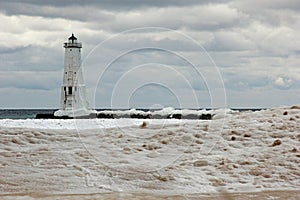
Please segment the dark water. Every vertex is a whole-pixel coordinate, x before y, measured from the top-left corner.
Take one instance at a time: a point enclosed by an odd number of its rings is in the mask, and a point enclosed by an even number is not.
[[[54,112],[56,110],[52,109],[0,109],[0,119],[34,119],[36,115],[36,114],[41,113],[48,113],[50,114]]]
[[[0,109],[0,119],[34,119],[36,115],[37,114],[41,113],[45,114],[49,114],[53,113],[58,109]],[[263,109],[252,108],[248,108],[246,109],[233,109],[231,110],[236,110],[241,112],[246,111],[258,111]],[[115,110],[113,109],[97,109],[98,111],[105,110]],[[149,111],[149,109],[139,109],[137,110]],[[118,110],[123,110],[121,109],[115,109]],[[209,110],[211,109],[207,109],[205,110]],[[126,110],[128,109],[123,109]],[[195,110],[194,108],[193,110]],[[152,109],[151,111],[153,111]]]

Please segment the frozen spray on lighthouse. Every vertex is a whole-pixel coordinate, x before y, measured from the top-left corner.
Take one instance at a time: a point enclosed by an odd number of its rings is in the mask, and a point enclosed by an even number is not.
[[[68,38],[68,42],[64,43],[65,52],[63,81],[61,89],[61,96],[60,109],[54,113],[54,117],[64,117],[62,116],[71,117],[79,117],[91,115],[92,111],[88,109],[89,105],[88,104],[85,85],[84,83],[81,65],[81,53],[82,43],[78,42],[76,37],[72,33],[72,36]]]

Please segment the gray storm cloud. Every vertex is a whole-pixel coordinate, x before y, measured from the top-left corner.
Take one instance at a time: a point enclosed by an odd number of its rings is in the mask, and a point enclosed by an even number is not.
[[[161,27],[174,30],[186,35],[206,49],[221,73],[227,94],[229,107],[266,107],[299,103],[300,98],[297,92],[300,88],[300,61],[299,57],[300,47],[300,3],[295,0],[282,1],[278,0],[257,0],[233,1],[218,0],[214,1],[178,0],[138,1],[115,1],[95,0],[81,1],[77,0],[61,1],[48,1],[30,0],[22,1],[12,0],[0,2],[0,21],[2,27],[0,31],[0,72],[1,76],[0,93],[4,100],[0,100],[1,107],[13,107],[17,103],[8,99],[17,99],[16,96],[21,95],[28,100],[23,107],[31,107],[40,106],[32,96],[50,96],[44,100],[45,107],[54,107],[59,106],[53,100],[53,95],[59,95],[55,88],[59,88],[61,76],[60,71],[63,67],[63,50],[62,45],[71,33],[75,33],[79,40],[83,42],[83,49],[82,56],[83,60],[89,58],[89,63],[97,63],[97,59],[108,58],[123,52],[119,49],[125,49],[133,44],[144,46],[151,44],[159,44],[166,49],[173,49],[176,53],[190,56],[191,59],[200,61],[196,64],[204,71],[209,69],[210,64],[205,61],[198,51],[189,44],[163,30],[158,30],[156,34],[139,31],[133,32],[126,40],[116,39],[107,46],[94,58],[88,56],[93,48],[123,31],[144,27]],[[109,105],[110,96],[108,92],[123,71],[137,65],[150,63],[149,58],[154,62],[165,64],[182,69],[182,73],[191,83],[192,88],[186,88],[186,92],[179,84],[181,95],[193,90],[200,99],[207,99],[202,105],[209,105],[208,91],[203,92],[205,79],[214,80],[214,74],[206,72],[208,77],[200,78],[192,74],[180,60],[172,59],[166,54],[156,52],[156,55],[147,56],[143,53],[132,56],[123,57],[114,70],[119,73],[112,73],[106,78],[102,88],[96,92],[90,88],[90,97],[96,96],[98,106]],[[93,74],[87,74],[86,83],[92,83]],[[159,90],[157,104],[163,101],[163,94]],[[27,92],[15,92],[24,90],[35,91],[35,95],[31,95]],[[176,83],[176,76],[170,76],[168,80]],[[289,92],[289,96],[284,98],[283,92]],[[274,96],[282,96],[274,101]],[[137,99],[143,101],[141,94]],[[140,78],[147,75],[139,74]],[[98,63],[97,67],[103,67]],[[221,88],[215,88],[217,92]]]

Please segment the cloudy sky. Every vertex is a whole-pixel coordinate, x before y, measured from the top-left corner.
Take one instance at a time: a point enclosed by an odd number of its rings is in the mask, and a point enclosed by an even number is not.
[[[92,107],[102,108],[119,107],[141,107],[156,108],[170,106],[187,108],[206,107],[269,107],[285,105],[300,104],[300,2],[296,0],[214,0],[184,0],[154,0],[150,1],[132,0],[66,0],[60,1],[42,0],[0,0],[0,108],[58,108],[60,100],[60,88],[62,81],[64,54],[63,44],[73,32],[83,45],[82,54],[82,63],[89,101]]]

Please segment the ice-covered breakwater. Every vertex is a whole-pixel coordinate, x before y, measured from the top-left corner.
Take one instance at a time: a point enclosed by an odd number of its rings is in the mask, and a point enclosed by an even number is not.
[[[75,117],[78,118],[94,118],[113,119],[125,118],[148,119],[182,119],[211,120],[214,115],[216,111],[214,110],[202,110],[180,109],[175,109],[170,107],[160,110],[150,111],[146,111],[134,109],[126,110],[110,110],[96,111],[87,116],[79,117]],[[65,116],[59,117],[55,116],[52,114],[37,114],[36,117],[38,119],[50,118],[55,119],[69,119],[72,117]]]
[[[212,117],[212,113],[206,110],[197,110],[183,109],[183,110],[171,108],[169,107],[170,108],[165,108],[161,110],[151,111],[145,111],[133,109],[129,110],[111,111],[101,111],[97,112],[97,118],[129,118],[150,119],[197,119],[210,120]]]

